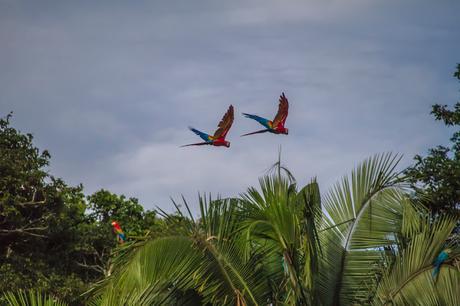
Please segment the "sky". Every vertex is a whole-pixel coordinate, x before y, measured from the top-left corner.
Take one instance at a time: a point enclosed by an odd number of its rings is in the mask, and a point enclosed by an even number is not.
[[[148,209],[158,207],[172,212],[171,197],[179,201],[181,194],[196,211],[198,192],[209,192],[215,197],[239,196],[250,186],[258,186],[258,180],[277,159],[280,146],[283,160],[302,186],[316,176],[324,194],[336,180],[349,172],[362,160],[377,153],[390,152],[403,154],[400,169],[412,164],[414,154],[426,154],[429,147],[447,143],[452,131],[433,119],[429,112],[433,103],[453,105],[459,99],[459,84],[452,76],[460,57],[459,1],[388,0],[256,1],[36,1],[0,0],[0,117],[14,111],[12,125],[22,131],[33,133],[36,146],[49,150],[52,156],[49,172],[72,185],[83,183],[87,195],[102,188],[137,199]],[[240,138],[241,134],[259,129],[257,122],[241,117],[243,111],[271,119],[276,114],[280,92],[284,92],[291,103],[286,124],[290,135],[261,134]],[[230,104],[235,106],[235,121],[228,135],[231,148],[205,146],[180,148],[184,144],[201,141],[186,128],[190,126],[212,134]]]

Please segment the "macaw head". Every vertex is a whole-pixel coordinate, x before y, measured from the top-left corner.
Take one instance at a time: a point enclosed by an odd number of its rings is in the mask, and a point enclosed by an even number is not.
[[[225,145],[228,149],[230,146],[230,142],[229,141],[225,141]]]
[[[285,127],[283,133],[287,135],[288,135],[288,129],[286,128]]]
[[[449,254],[453,251],[449,248],[448,248],[443,251],[448,254]]]
[[[115,221],[112,221],[111,224],[113,226],[115,226],[119,224]]]

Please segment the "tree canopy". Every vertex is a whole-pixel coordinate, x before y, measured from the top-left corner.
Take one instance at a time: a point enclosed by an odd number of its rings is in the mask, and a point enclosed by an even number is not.
[[[33,135],[25,134],[10,126],[12,114],[8,114],[5,118],[0,118],[0,272],[0,291],[6,291],[32,288],[53,294],[73,303],[81,300],[80,295],[94,282],[109,274],[112,268],[111,259],[113,250],[118,246],[109,221],[116,220],[120,222],[128,236],[142,236],[150,229],[154,229],[158,220],[154,211],[145,211],[135,198],[126,199],[123,195],[117,195],[105,190],[101,190],[89,196],[85,196],[82,185],[69,187],[64,181],[49,174],[47,168],[50,162],[50,154],[47,150],[40,151],[33,143]]]
[[[446,126],[452,126],[457,128],[450,140],[451,142],[451,147],[440,146],[430,149],[427,156],[415,155],[415,164],[407,169],[406,173],[413,189],[417,192],[417,198],[423,199],[423,203],[428,207],[435,212],[453,211],[458,213],[460,206],[460,130],[457,129],[460,127],[460,102],[457,102],[452,110],[446,105],[435,104],[432,109],[432,113],[436,120],[443,121]],[[454,77],[460,81],[460,64],[458,64]]]

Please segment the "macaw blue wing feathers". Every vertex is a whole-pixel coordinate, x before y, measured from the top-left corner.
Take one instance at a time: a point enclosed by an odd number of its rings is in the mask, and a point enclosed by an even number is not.
[[[244,116],[251,119],[255,120],[261,124],[268,129],[271,129],[272,127],[272,122],[269,120],[255,115],[244,113],[243,114]]]
[[[450,250],[444,250],[438,255],[433,264],[434,266],[433,273],[432,271],[432,276],[435,277],[437,276],[440,270],[442,264],[449,258],[449,254]]]
[[[119,238],[123,240],[124,241],[126,241],[126,237],[124,233],[118,233]]]
[[[199,136],[205,141],[208,142],[212,141],[212,137],[210,135],[200,131],[194,128],[190,127],[189,128],[190,130]]]

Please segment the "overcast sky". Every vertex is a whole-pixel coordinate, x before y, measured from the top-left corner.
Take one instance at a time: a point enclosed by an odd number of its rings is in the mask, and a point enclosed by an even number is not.
[[[372,1],[368,0],[288,1],[263,0],[259,1],[34,1],[0,0],[0,116],[14,110],[13,125],[23,132],[33,132],[36,145],[52,153],[50,172],[71,184],[83,183],[87,194],[102,188],[131,197],[137,197],[146,208],[158,206],[170,211],[172,207],[169,197],[179,198],[181,193],[195,206],[198,192],[210,192],[214,195],[235,196],[258,183],[258,179],[277,158],[278,146],[282,146],[282,159],[302,185],[316,175],[323,191],[365,158],[376,153],[389,151],[404,154],[401,167],[409,165],[414,154],[425,154],[428,148],[438,144],[446,144],[452,132],[429,115],[432,103],[453,104],[459,99],[459,85],[452,76],[460,57],[459,1]],[[279,95],[283,90],[290,102],[290,113],[286,123],[290,135],[261,134],[243,138],[238,135],[261,128],[256,122],[242,117],[242,111],[270,118],[276,113]],[[183,144],[201,140],[186,128],[190,125],[211,134],[230,103],[235,107],[235,122],[228,136],[231,147],[178,147]]]

